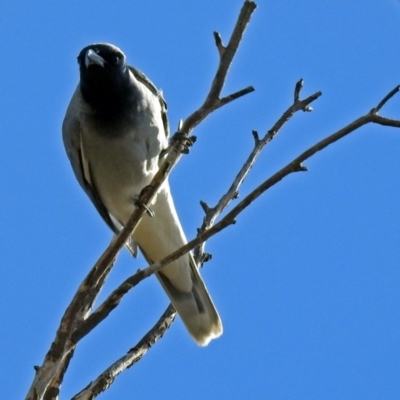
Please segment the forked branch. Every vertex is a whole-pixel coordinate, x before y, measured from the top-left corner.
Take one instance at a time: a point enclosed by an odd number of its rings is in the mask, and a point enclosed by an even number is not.
[[[104,318],[120,301],[127,292],[141,281],[196,247],[200,246],[208,239],[235,222],[240,213],[262,194],[291,173],[306,170],[302,163],[316,153],[366,124],[372,122],[387,126],[400,127],[400,121],[388,119],[377,114],[379,110],[399,89],[398,87],[392,91],[374,108],[368,113],[314,145],[300,155],[275,174],[266,180],[249,194],[216,224],[212,226],[208,225],[201,229],[197,237],[173,253],[156,263],[136,273],[119,286],[91,316],[87,321],[101,319],[104,312]],[[74,399],[78,400],[88,399],[108,387],[118,374],[136,362],[147,352],[149,343],[153,344],[159,338],[163,335],[173,321],[174,311],[171,304],[157,323],[128,354],[118,360],[78,395]],[[318,92],[301,102],[298,96],[293,105],[288,108],[272,129],[267,132],[263,139],[255,141],[257,147],[261,141],[265,141],[264,145],[274,138],[285,122],[297,111],[309,107],[310,103],[322,94]],[[214,209],[209,208],[211,214],[215,216],[216,211],[222,210],[227,205],[225,196],[229,196],[236,193],[250,167],[251,161],[250,156],[243,168],[227,193]],[[80,336],[82,332],[74,332]],[[214,217],[210,223],[214,223]]]

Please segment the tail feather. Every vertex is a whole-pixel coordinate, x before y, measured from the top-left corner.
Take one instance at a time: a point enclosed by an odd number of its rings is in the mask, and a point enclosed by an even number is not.
[[[165,267],[157,274],[159,280],[190,334],[199,345],[205,346],[213,339],[219,337],[222,333],[222,322],[197,268],[192,253],[188,253]],[[147,262],[158,261],[183,245],[187,242],[172,200],[168,185],[166,184],[160,190],[155,201],[151,205],[156,217],[151,218],[145,215],[134,232],[133,236]]]
[[[190,334],[199,346],[206,346],[211,340],[220,336],[223,331],[222,323],[217,311],[208,292],[203,280],[200,275],[195,265],[192,255],[190,255],[190,270],[193,284],[191,292],[183,292],[175,288],[167,277],[161,272],[157,274],[159,280]]]

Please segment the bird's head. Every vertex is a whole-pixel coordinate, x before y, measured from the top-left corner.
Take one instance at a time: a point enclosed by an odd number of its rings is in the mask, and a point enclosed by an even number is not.
[[[85,101],[96,108],[101,108],[112,102],[118,102],[118,98],[125,96],[129,86],[129,69],[126,62],[126,56],[119,48],[111,44],[103,43],[98,43],[89,45],[82,49],[78,57],[78,62],[80,70],[80,87],[82,95]]]

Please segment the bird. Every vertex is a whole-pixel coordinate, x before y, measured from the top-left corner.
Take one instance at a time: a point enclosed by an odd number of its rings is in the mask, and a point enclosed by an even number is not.
[[[166,103],[160,90],[139,70],[127,64],[126,56],[118,47],[109,43],[94,43],[83,48],[77,57],[79,68],[80,80],[68,106],[62,125],[62,135],[66,152],[77,180],[111,230],[117,235],[138,205],[138,196],[151,181],[162,163],[163,155],[169,144],[169,131]],[[190,252],[161,269],[156,275],[158,279],[191,336],[198,345],[205,346],[223,333],[223,327],[220,317],[192,256]],[[165,181],[149,206],[154,216],[145,214],[125,246],[135,257],[139,249],[148,263],[154,263],[186,244],[187,240],[176,210],[168,181]]]

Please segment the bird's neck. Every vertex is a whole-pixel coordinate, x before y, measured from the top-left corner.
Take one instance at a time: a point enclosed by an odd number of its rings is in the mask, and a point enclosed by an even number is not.
[[[81,83],[80,89],[83,98],[86,102],[93,110],[96,115],[100,118],[109,119],[114,119],[118,116],[123,115],[130,110],[134,106],[135,98],[134,94],[128,85],[113,86],[109,86],[102,84],[96,84],[86,85]]]

